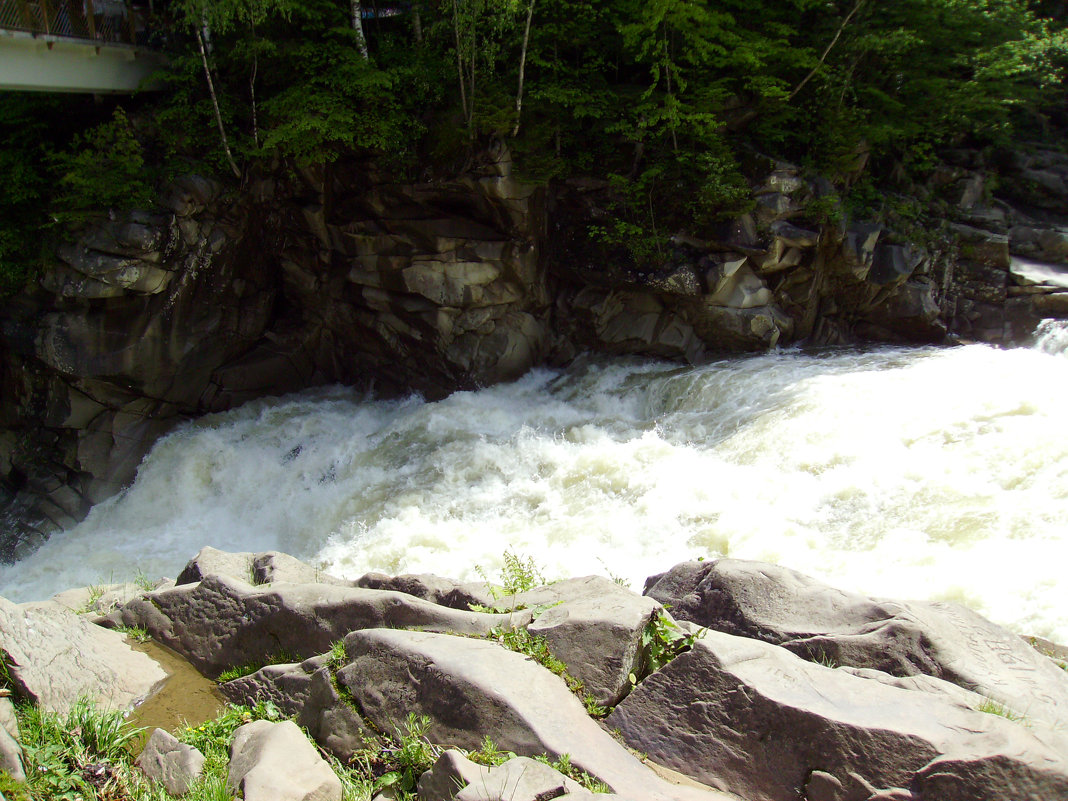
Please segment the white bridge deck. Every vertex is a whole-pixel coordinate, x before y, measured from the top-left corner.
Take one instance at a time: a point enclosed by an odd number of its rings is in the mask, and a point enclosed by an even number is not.
[[[122,93],[155,88],[149,77],[167,62],[163,54],[146,45],[148,37],[147,16],[141,8],[120,0],[0,0],[0,90],[100,93]]]

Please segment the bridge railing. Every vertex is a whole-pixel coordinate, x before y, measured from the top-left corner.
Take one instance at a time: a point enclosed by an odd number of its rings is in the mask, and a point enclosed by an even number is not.
[[[148,19],[147,10],[126,0],[0,0],[0,29],[107,43],[145,44],[148,33]]]

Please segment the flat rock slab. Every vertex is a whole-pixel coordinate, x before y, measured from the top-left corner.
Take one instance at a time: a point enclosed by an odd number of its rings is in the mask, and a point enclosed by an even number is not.
[[[142,752],[135,764],[150,778],[162,784],[171,795],[180,796],[185,794],[202,773],[205,760],[204,756],[197,748],[182,743],[165,730],[157,728],[148,739]]]
[[[151,658],[132,649],[122,634],[99,627],[53,603],[16,605],[0,597],[0,656],[6,663],[15,691],[50,711],[65,715],[80,697],[87,696],[102,707],[128,709],[152,694],[167,677],[166,672]]]
[[[607,726],[619,729],[629,746],[647,752],[652,759],[713,786],[727,787],[745,797],[765,801],[794,801],[802,795],[814,770],[829,775],[845,789],[826,796],[831,801],[854,801],[849,787],[905,788],[932,763],[945,757],[957,759],[956,777],[970,769],[985,778],[985,791],[970,798],[1068,798],[1068,739],[1044,730],[1036,731],[999,716],[976,711],[929,692],[904,689],[803,660],[778,646],[709,630],[692,648],[643,681],[607,718]],[[941,801],[966,797],[940,791],[929,781],[923,801]]]
[[[670,606],[674,616],[719,631],[781,645],[809,660],[879,670],[898,676],[926,674],[992,698],[1039,725],[1058,726],[1068,718],[1068,673],[1009,631],[962,606],[950,603],[908,602],[875,599],[834,589],[795,571],[769,564],[722,558],[713,562],[686,562],[648,580],[646,594]]]
[[[227,784],[231,792],[240,793],[244,801],[342,801],[342,783],[296,724],[291,721],[275,722],[261,720],[242,725],[235,733],[232,745]]]
[[[422,632],[378,629],[353,632],[344,642],[351,661],[338,672],[338,683],[347,688],[364,714],[382,730],[393,731],[401,727],[408,714],[427,715],[433,720],[428,736],[433,740],[476,750],[488,735],[499,748],[527,756],[568,754],[573,764],[614,788],[645,799],[725,799],[731,796],[668,784],[631,755],[591,718],[561,679],[528,658],[506,650],[491,641]]]
[[[328,652],[332,644],[352,631],[365,628],[390,627],[486,635],[496,626],[525,625],[530,614],[513,616],[468,612],[443,607],[402,593],[320,584],[282,584],[255,586],[227,575],[209,575],[198,583],[180,586],[138,598],[108,616],[111,623],[145,627],[153,638],[184,656],[204,674],[214,678],[229,667],[265,661],[284,653],[297,660]]]

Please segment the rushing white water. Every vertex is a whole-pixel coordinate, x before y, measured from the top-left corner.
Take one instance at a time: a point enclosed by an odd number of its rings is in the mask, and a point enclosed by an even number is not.
[[[548,576],[612,573],[636,584],[681,560],[721,555],[775,561],[844,588],[878,595],[959,600],[1016,629],[1068,642],[1068,428],[1063,417],[1068,388],[1065,328],[1050,325],[1041,348],[1002,350],[981,346],[821,353],[781,352],[693,367],[641,361],[588,361],[564,371],[536,370],[514,384],[455,394],[443,401],[372,401],[347,389],[333,388],[255,402],[233,412],[201,419],[160,441],[143,463],[133,487],[17,565],[0,569],[0,594],[24,601],[70,586],[129,578],[136,572],[173,575],[204,544],[231,551],[281,549],[351,578],[373,569],[391,573],[428,571],[465,579],[495,573],[505,549],[535,558]]]

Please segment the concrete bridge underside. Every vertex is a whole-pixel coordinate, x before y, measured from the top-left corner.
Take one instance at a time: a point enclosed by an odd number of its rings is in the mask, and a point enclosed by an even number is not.
[[[38,91],[84,93],[126,93],[141,89],[155,88],[146,80],[166,62],[162,54],[133,45],[36,34],[19,31],[0,30],[0,90]]]

